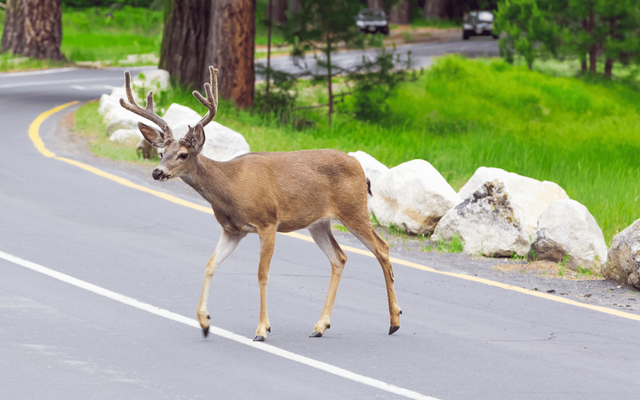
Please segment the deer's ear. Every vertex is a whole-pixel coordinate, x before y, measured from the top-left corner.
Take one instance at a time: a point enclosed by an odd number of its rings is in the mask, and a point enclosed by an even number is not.
[[[203,126],[199,122],[194,128],[190,128],[188,132],[185,137],[180,140],[180,144],[184,146],[197,153],[199,153],[203,148],[206,139]]]
[[[139,121],[138,126],[140,131],[144,137],[153,147],[157,148],[161,148],[165,147],[164,143],[165,143],[164,137],[163,137],[162,133],[155,129]]]

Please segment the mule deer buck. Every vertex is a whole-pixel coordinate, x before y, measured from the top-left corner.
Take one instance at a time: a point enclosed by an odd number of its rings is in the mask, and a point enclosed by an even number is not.
[[[192,93],[208,110],[207,114],[179,140],[174,139],[171,129],[164,120],[155,113],[153,107],[153,92],[148,93],[146,108],[137,105],[132,94],[130,73],[125,71],[126,92],[129,102],[119,99],[122,107],[156,124],[160,130],[142,123],[138,124],[141,133],[153,147],[164,148],[162,159],[151,175],[161,181],[179,177],[211,204],[215,217],[223,229],[221,238],[207,264],[203,288],[197,313],[205,338],[209,331],[209,317],[207,305],[211,281],[217,266],[225,260],[248,233],[258,233],[261,242],[258,276],[260,291],[260,316],[253,341],[264,341],[271,328],[267,314],[266,292],[270,263],[274,250],[276,232],[289,232],[307,228],[316,243],[329,259],[332,268],[329,287],[320,319],[315,326],[311,337],[321,337],[330,326],[330,318],[340,278],[347,258],[332,235],[330,223],[332,218],[336,218],[374,254],[382,267],[386,284],[390,317],[389,336],[399,329],[401,310],[396,301],[393,270],[389,258],[389,247],[373,228],[370,221],[367,204],[369,185],[359,161],[338,150],[317,150],[274,153],[265,152],[244,154],[226,162],[216,162],[200,154],[205,142],[204,128],[214,117],[218,106],[217,70],[209,66],[211,84],[205,83],[206,99],[197,90]]]

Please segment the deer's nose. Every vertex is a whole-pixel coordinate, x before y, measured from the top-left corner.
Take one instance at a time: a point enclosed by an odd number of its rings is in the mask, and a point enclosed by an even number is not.
[[[157,168],[155,169],[154,170],[152,174],[153,179],[154,177],[154,180],[159,180],[163,175],[163,171]]]

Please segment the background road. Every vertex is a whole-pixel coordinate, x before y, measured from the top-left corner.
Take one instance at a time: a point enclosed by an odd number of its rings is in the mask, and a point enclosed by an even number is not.
[[[449,41],[438,43],[418,43],[398,46],[395,53],[400,55],[403,64],[407,59],[407,54],[411,51],[411,67],[416,68],[426,67],[431,64],[434,56],[438,56],[448,53],[460,53],[474,56],[491,55],[498,55],[498,42],[490,37],[475,37],[467,41]],[[290,57],[276,57],[271,59],[271,65],[273,69],[294,74],[307,70],[317,73],[322,73],[322,68],[317,68],[314,54],[308,53],[294,65]],[[371,60],[375,59],[378,50],[374,49],[362,50],[341,51],[331,55],[332,63],[346,69],[351,68],[361,63],[363,55]],[[266,65],[266,59],[259,59],[255,62]],[[257,79],[264,79],[261,75]]]
[[[375,259],[349,252],[329,329],[322,339],[308,338],[320,314],[329,280],[330,265],[316,245],[279,234],[269,277],[269,315],[272,329],[267,344],[365,376],[440,399],[637,399],[640,386],[640,322],[470,281],[395,265],[397,298],[404,312],[401,329],[394,336],[387,336],[389,322],[383,276]],[[68,70],[0,75],[0,250],[112,291],[194,319],[206,263],[221,232],[214,217],[125,186],[39,153],[28,138],[29,124],[41,113],[71,100],[92,100],[123,81],[121,69],[95,70]],[[223,399],[404,398],[394,394],[214,335],[205,340],[198,329],[140,310],[0,259],[0,399],[218,398]],[[249,235],[215,274],[209,306],[212,324],[251,339],[258,321],[259,301],[257,269],[259,241],[256,235]],[[60,156],[77,157],[56,144],[54,127],[73,107],[47,118],[39,132],[47,147]],[[158,191],[171,187],[132,175],[108,162],[101,169]],[[205,205],[194,192],[187,200]]]

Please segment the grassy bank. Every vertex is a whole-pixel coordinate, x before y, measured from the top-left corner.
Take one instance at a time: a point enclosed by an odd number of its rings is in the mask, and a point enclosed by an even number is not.
[[[84,61],[111,60],[115,62],[125,59],[128,54],[153,54],[159,56],[163,25],[163,12],[126,6],[120,10],[114,10],[107,8],[65,9],[63,13],[63,35],[61,49],[67,58],[75,62]]]
[[[572,198],[587,206],[603,230],[608,244],[614,235],[640,217],[640,157],[640,93],[615,82],[587,82],[573,78],[559,78],[529,71],[524,67],[513,67],[500,61],[472,61],[452,56],[440,59],[420,80],[401,85],[388,101],[389,112],[378,116],[376,123],[355,120],[347,114],[337,115],[332,127],[327,126],[324,110],[316,110],[303,115],[315,123],[314,128],[301,131],[279,122],[277,117],[235,110],[228,102],[221,102],[216,120],[244,134],[253,151],[285,151],[316,148],[334,148],[346,151],[364,150],[390,167],[419,157],[433,164],[455,189],[459,189],[479,166],[496,167],[537,179],[553,181],[562,186]],[[205,110],[187,91],[175,90],[159,98],[159,106],[165,107],[174,102],[189,106],[204,114]],[[315,101],[322,101],[323,93],[316,87],[305,90],[313,94]],[[348,102],[344,105],[347,112],[350,106]]]

